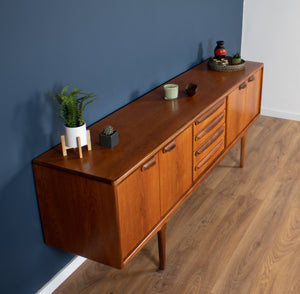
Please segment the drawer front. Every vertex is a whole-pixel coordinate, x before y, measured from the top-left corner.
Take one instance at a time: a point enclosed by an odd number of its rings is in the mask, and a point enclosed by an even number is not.
[[[220,141],[224,141],[224,133],[225,129],[224,126],[222,126],[211,136],[212,137],[208,140],[202,145],[197,149],[194,152],[194,160],[195,164],[198,164],[206,155],[210,153],[210,151],[214,149],[214,148]]]
[[[200,161],[195,162],[194,169],[194,175],[193,179],[195,180],[209,168],[209,167],[217,158],[222,152],[224,148],[224,138],[221,139],[221,140],[217,142],[215,146],[205,155],[204,155]]]
[[[225,136],[225,101],[224,99],[217,104],[206,113],[197,119],[194,123],[193,153],[193,180],[196,180],[216,159],[222,152],[224,148]]]
[[[213,120],[212,119],[209,125],[208,125],[203,129],[195,133],[194,138],[194,146],[193,151],[198,150],[201,146],[209,141],[223,126],[224,129],[225,123],[225,111],[223,111],[217,115]]]
[[[205,113],[196,119],[194,123],[194,133],[195,137],[200,135],[203,132],[209,132],[210,130],[218,120],[223,113],[224,116],[223,121],[225,121],[225,101],[224,99],[218,103],[213,107]]]

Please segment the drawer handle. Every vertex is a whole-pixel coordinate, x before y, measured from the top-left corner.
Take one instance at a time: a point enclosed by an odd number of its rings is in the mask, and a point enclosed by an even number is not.
[[[247,86],[246,82],[242,83],[239,87],[239,90],[245,89]]]
[[[223,133],[224,131],[224,126],[222,126],[208,141],[195,152],[195,156],[198,156],[199,155],[215,142]]]
[[[223,111],[220,115],[215,118],[207,128],[203,130],[199,133],[198,134],[195,138],[195,142],[196,141],[200,139],[206,134],[208,133],[218,125],[224,118],[224,113]]]
[[[196,165],[195,170],[196,172],[199,168],[200,169],[215,155],[224,144],[224,141],[223,140],[221,141],[211,150],[209,154],[208,153],[206,157],[205,157]]]
[[[248,80],[248,82],[253,82],[255,80],[255,76],[253,74]]]
[[[156,160],[155,157],[152,157],[149,161],[142,165],[141,170],[142,171],[143,171],[147,170],[151,168],[156,164]]]
[[[195,121],[195,125],[197,125],[204,121],[205,120],[224,104],[224,100],[223,100],[218,103],[202,116],[198,119]]]
[[[163,153],[169,152],[176,148],[176,144],[175,140],[171,142],[169,144],[163,148]]]

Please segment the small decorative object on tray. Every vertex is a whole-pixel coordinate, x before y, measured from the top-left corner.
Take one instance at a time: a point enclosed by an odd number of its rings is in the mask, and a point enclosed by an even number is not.
[[[240,63],[234,63],[238,61],[235,60],[234,62],[234,58],[226,56],[226,58],[221,59],[211,58],[209,59],[208,64],[209,68],[216,71],[225,72],[241,71],[242,70],[245,68],[245,62],[242,58],[240,61]]]
[[[233,57],[227,56],[226,55],[227,52],[224,46],[225,41],[217,41],[217,45],[214,51],[215,56],[210,58],[208,62],[208,64],[209,68],[215,71],[226,72],[240,71],[244,69],[245,67],[245,61],[241,58],[239,53],[235,54]]]
[[[118,135],[118,131],[116,130],[111,126],[106,126],[103,130],[99,135],[100,143],[100,145],[104,147],[111,148],[118,144],[119,140]]]
[[[224,46],[225,41],[216,41],[217,45],[214,51],[215,57],[216,59],[220,59],[225,58],[227,52]]]
[[[232,64],[235,65],[243,63],[242,62],[242,61],[241,57],[239,53],[236,53],[232,58]]]
[[[193,83],[189,83],[186,87],[185,90],[188,96],[194,96],[198,89],[197,85]]]

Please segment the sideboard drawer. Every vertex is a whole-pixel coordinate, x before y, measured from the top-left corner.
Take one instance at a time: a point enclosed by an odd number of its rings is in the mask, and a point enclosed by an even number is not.
[[[206,155],[210,153],[210,151],[214,149],[214,147],[218,145],[219,142],[223,140],[224,142],[224,137],[225,127],[223,126],[221,126],[208,140],[194,151],[194,155],[195,161],[194,159],[195,164],[198,164]]]
[[[220,112],[218,108],[218,112],[217,115],[213,115],[214,117],[206,127],[198,132],[195,133],[194,140],[194,146],[193,150],[198,150],[204,143],[209,141],[211,137],[215,135],[216,132],[221,128],[225,126],[225,111]]]
[[[195,181],[216,159],[222,152],[224,149],[224,134],[208,148],[200,154],[198,160],[195,155],[196,160],[194,162],[194,167],[193,180]]]
[[[214,161],[223,150],[224,149],[225,135],[225,100],[223,99],[215,105],[205,113],[198,117],[194,123],[193,154],[194,161],[193,168],[193,180],[195,181]]]
[[[215,105],[205,113],[200,116],[195,120],[194,125],[194,130],[195,139],[196,141],[196,137],[198,141],[201,136],[203,137],[204,136],[211,131],[211,129],[215,127],[220,121],[225,121],[225,101],[223,98],[220,102]]]

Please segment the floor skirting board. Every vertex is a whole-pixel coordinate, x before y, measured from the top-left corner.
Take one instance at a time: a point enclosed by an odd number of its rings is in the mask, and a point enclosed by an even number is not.
[[[292,120],[300,121],[300,114],[298,113],[293,113],[280,111],[272,109],[262,107],[261,112],[262,115],[285,119]]]
[[[79,256],[78,256],[74,258],[61,270],[46,284],[38,291],[37,290],[36,294],[49,294],[53,292],[57,288],[78,268],[86,259],[86,258]]]

